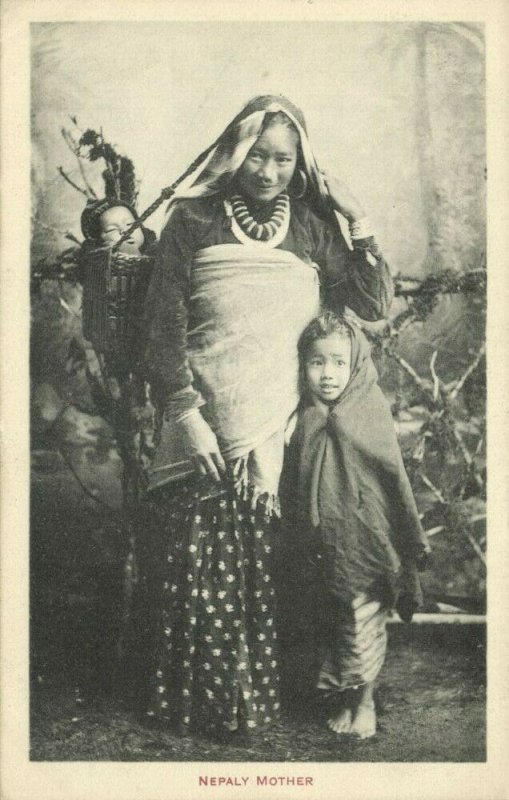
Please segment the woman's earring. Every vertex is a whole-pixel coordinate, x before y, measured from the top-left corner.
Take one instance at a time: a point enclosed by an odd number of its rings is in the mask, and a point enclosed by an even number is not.
[[[292,194],[295,199],[299,199],[303,198],[307,191],[308,185],[308,181],[306,173],[302,169],[298,169],[295,174],[293,182],[295,181],[295,177],[298,175],[301,181],[302,185],[300,191],[296,191]]]

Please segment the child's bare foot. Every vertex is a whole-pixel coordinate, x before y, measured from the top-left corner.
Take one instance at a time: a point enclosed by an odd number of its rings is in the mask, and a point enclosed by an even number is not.
[[[371,698],[370,700],[359,703],[354,716],[353,721],[350,727],[350,733],[359,739],[366,739],[376,735],[376,715],[374,702]]]
[[[359,739],[366,739],[375,735],[376,731],[376,716],[374,698],[374,682],[368,682],[359,688],[357,698],[357,704],[350,730],[350,734]]]
[[[350,732],[352,721],[352,712],[350,708],[345,708],[340,711],[338,715],[329,719],[327,723],[328,727],[334,732],[340,734],[346,734]]]

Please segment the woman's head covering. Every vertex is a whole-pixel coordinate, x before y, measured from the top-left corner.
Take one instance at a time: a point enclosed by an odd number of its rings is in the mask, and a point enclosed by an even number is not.
[[[210,196],[224,191],[244,161],[250,149],[260,136],[269,115],[282,112],[288,117],[295,127],[299,136],[299,156],[297,165],[305,172],[307,179],[307,188],[304,200],[321,216],[329,216],[331,207],[326,187],[310,146],[303,114],[293,103],[281,95],[266,95],[257,97],[250,101],[230,123],[214,144],[202,162],[179,186],[172,201],[180,199]]]

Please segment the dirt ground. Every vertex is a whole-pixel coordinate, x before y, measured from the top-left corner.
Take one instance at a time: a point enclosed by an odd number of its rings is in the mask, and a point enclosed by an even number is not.
[[[282,718],[275,726],[246,740],[225,744],[198,737],[180,737],[169,731],[148,726],[111,693],[77,698],[75,688],[62,674],[36,679],[32,694],[31,759],[38,761],[152,761],[381,762],[476,762],[485,760],[485,660],[484,631],[481,626],[419,625],[410,626],[390,625],[390,644],[378,691],[379,729],[375,738],[364,742],[353,742],[330,733],[325,726],[326,710],[297,683],[291,693],[287,688]],[[301,675],[303,653],[288,654]]]
[[[282,719],[270,729],[239,742],[219,743],[200,737],[179,737],[170,731],[151,727],[127,706],[104,677],[110,673],[116,657],[103,643],[116,641],[118,631],[112,621],[119,616],[118,598],[122,595],[122,576],[117,567],[124,537],[118,529],[118,516],[84,496],[76,482],[44,453],[45,459],[32,484],[31,565],[31,668],[32,682],[31,759],[38,761],[165,761],[426,762],[472,762],[485,760],[485,664],[484,625],[390,625],[388,656],[380,680],[378,695],[379,729],[375,739],[358,743],[340,739],[325,727],[327,711],[309,691],[309,663],[311,655],[302,644],[287,646]],[[109,471],[101,473],[100,488],[110,500],[114,495],[115,485]],[[96,464],[87,479],[98,478]]]

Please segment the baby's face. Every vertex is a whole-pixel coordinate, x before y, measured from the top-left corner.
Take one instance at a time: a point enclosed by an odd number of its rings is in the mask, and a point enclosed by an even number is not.
[[[120,206],[115,206],[103,212],[100,218],[101,237],[102,243],[112,246],[118,241],[123,233],[131,226],[134,221],[134,217],[127,207]],[[144,235],[141,228],[139,227],[132,232],[127,240],[123,242],[119,249],[120,252],[135,255],[140,253],[140,249],[144,243]]]
[[[338,399],[346,387],[350,379],[351,361],[351,340],[335,333],[325,338],[318,339],[310,347],[306,357],[305,370],[307,385],[312,394],[324,402],[332,402]]]

